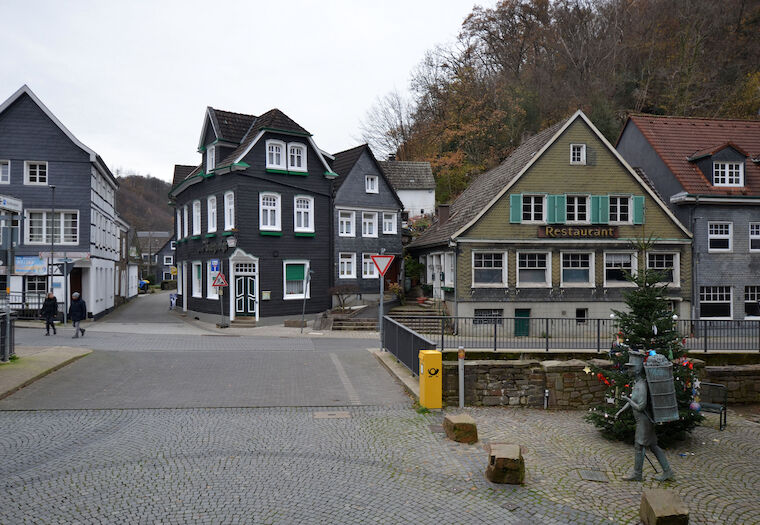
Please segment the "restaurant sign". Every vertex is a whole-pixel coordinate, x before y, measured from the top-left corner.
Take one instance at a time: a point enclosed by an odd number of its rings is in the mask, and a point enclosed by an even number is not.
[[[538,230],[538,238],[558,238],[591,239],[614,238],[618,237],[618,226],[566,226],[541,226]]]

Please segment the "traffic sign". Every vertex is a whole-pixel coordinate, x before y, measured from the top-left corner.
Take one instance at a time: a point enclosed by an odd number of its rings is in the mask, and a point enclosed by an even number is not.
[[[394,255],[372,255],[371,258],[373,262],[377,268],[381,276],[385,275],[395,257]]]
[[[178,274],[178,270],[176,266],[171,266],[170,269],[170,273],[172,276],[176,276]]]
[[[219,272],[220,270],[220,263],[219,259],[212,259],[208,262],[210,262],[210,271],[213,272]]]
[[[212,286],[217,287],[226,287],[229,285],[228,284],[225,277],[223,273],[218,273],[212,284]]]

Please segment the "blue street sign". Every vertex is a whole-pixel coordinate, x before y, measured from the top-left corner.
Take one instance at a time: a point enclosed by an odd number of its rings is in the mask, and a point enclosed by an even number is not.
[[[215,272],[219,272],[220,270],[220,260],[218,259],[211,259],[210,262],[210,271]]]

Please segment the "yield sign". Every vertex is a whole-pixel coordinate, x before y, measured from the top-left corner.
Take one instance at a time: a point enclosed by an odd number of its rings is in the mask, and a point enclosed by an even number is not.
[[[218,273],[212,284],[212,286],[217,287],[226,287],[229,285],[228,284],[225,277],[223,273]]]
[[[381,276],[384,276],[391,264],[395,257],[394,255],[372,255],[371,258],[373,262],[377,268]]]

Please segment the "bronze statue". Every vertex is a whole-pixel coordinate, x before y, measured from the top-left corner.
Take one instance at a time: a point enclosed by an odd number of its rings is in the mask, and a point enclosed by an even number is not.
[[[644,353],[631,350],[629,354],[629,362],[625,365],[630,376],[635,379],[630,397],[622,396],[620,397],[628,402],[614,415],[617,417],[630,406],[636,422],[635,439],[635,461],[633,471],[622,479],[629,481],[641,481],[643,464],[645,456],[645,448],[648,447],[655,455],[663,470],[664,471],[655,477],[659,482],[675,478],[663,450],[658,445],[654,425],[654,420],[650,414],[651,408],[648,403],[649,399],[649,391],[644,366]]]

